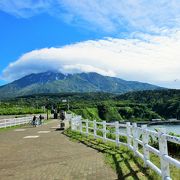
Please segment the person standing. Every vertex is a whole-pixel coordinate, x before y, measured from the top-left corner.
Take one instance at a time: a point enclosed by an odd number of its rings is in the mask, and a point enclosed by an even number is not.
[[[60,123],[60,128],[63,129],[64,129],[65,125],[65,123],[63,122],[65,119],[65,112],[66,111],[62,110],[60,112],[60,120],[61,118]]]
[[[60,119],[63,120],[65,119],[65,112],[66,111],[62,110],[60,112]]]
[[[42,125],[42,121],[43,117],[41,114],[39,117],[39,125]]]
[[[32,122],[33,127],[36,127],[36,116],[34,114]]]

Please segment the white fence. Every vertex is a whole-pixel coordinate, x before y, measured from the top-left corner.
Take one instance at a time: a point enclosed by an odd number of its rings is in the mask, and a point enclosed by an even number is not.
[[[31,119],[32,121],[32,117],[21,117],[23,118],[18,118],[4,119],[0,119],[0,128],[4,128],[18,125],[25,124],[29,123],[30,121]]]
[[[120,124],[119,122],[109,123],[105,121],[101,122],[86,120],[82,120],[81,116],[71,116],[71,129],[82,133],[87,135],[92,135],[96,138],[101,138],[104,142],[109,141],[116,143],[117,146],[123,145],[128,147],[129,149],[133,151],[135,155],[140,157],[144,162],[144,166],[146,167],[148,166],[161,176],[163,180],[170,180],[170,172],[169,165],[171,164],[180,169],[180,161],[177,160],[169,156],[168,153],[167,141],[178,144],[180,145],[180,138],[166,134],[165,129],[159,129],[158,132],[148,130],[146,124],[141,127],[137,127],[137,123],[130,124],[129,122],[125,124]],[[150,157],[150,152],[156,154],[160,159],[160,168],[151,162]],[[159,145],[159,150],[149,144],[150,135],[152,137],[157,137]],[[122,136],[127,138],[127,142],[121,142],[120,139]],[[143,146],[142,147],[143,151],[142,154],[139,150],[139,145]],[[125,130],[121,132],[122,128]]]

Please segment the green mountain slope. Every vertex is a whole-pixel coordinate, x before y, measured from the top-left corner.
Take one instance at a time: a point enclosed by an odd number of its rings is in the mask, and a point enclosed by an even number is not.
[[[159,89],[160,87],[145,83],[138,82],[132,81],[127,81],[117,78],[105,76],[95,73],[89,73],[71,74],[65,75],[61,73],[55,72],[44,72],[46,73],[32,74],[24,77],[9,84],[0,87],[0,98],[9,98],[19,96],[35,94],[45,93],[49,93],[72,92],[100,92],[119,93],[123,93],[131,91],[144,90],[150,90]]]

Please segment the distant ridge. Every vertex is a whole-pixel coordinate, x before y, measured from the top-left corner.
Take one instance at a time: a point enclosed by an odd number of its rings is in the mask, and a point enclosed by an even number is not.
[[[0,98],[10,98],[20,96],[36,94],[45,93],[51,93],[74,92],[98,92],[119,93],[123,93],[131,91],[146,90],[151,90],[160,89],[162,88],[151,84],[134,81],[128,81],[118,78],[101,75],[93,72],[87,73],[70,74],[66,75],[62,73],[49,71],[47,72],[32,74],[28,75],[4,86],[0,86]]]

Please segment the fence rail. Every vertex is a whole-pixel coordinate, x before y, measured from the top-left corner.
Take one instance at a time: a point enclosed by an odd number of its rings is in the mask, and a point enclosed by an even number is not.
[[[87,135],[92,135],[96,138],[101,138],[104,142],[108,141],[116,143],[117,146],[123,145],[128,147],[129,149],[133,151],[135,156],[139,156],[144,162],[144,166],[146,167],[148,166],[161,176],[163,180],[170,180],[170,172],[169,165],[171,164],[180,169],[180,161],[173,158],[168,155],[168,151],[167,142],[169,141],[176,144],[180,144],[180,138],[166,134],[166,130],[163,128],[159,129],[157,132],[147,129],[147,125],[142,125],[142,127],[137,127],[137,123],[130,124],[129,122],[125,124],[120,124],[119,122],[109,123],[105,121],[101,122],[92,121],[88,120],[83,120],[81,116],[74,116],[72,115],[68,117],[71,119],[71,129]],[[150,152],[156,154],[160,159],[160,168],[151,162],[150,157]],[[157,149],[149,144],[150,136],[158,139],[159,149]],[[127,142],[121,142],[120,139],[121,135],[127,138]],[[143,152],[139,152],[139,145],[142,145]],[[124,128],[125,132],[121,132],[121,128]]]
[[[32,117],[21,117],[23,118],[18,118],[4,119],[0,119],[0,128],[5,128],[14,126],[24,124],[26,124],[30,122],[31,119],[32,121]]]

